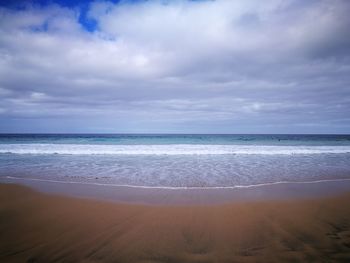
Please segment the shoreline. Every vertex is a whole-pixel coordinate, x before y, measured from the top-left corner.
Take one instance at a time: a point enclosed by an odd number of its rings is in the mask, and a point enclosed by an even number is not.
[[[214,205],[195,205],[187,206],[124,204],[41,193],[24,186],[12,184],[0,184],[0,262],[141,262],[148,263],[171,262],[302,262],[346,262],[350,257],[350,192],[331,197],[322,197],[310,199],[286,200],[263,200],[251,202],[236,202]]]
[[[92,185],[101,186],[120,187],[140,189],[153,189],[176,190],[204,190],[227,189],[243,189],[261,187],[274,185],[293,184],[312,184],[333,182],[337,182],[350,181],[350,178],[325,179],[316,180],[312,181],[281,181],[265,183],[246,185],[224,186],[209,186],[205,187],[197,186],[199,187],[193,186],[195,187],[189,186],[157,186],[135,185],[122,184],[104,183],[81,182],[73,181],[51,180],[47,179],[19,177],[11,176],[6,176],[3,178],[13,180],[33,181],[66,184],[71,184]]]
[[[0,178],[0,183],[17,184],[29,187],[40,192],[55,194],[66,196],[100,200],[112,201],[118,203],[150,204],[153,205],[191,205],[222,204],[234,202],[247,202],[277,200],[293,200],[324,197],[330,197],[338,195],[342,193],[350,192],[350,178],[328,180],[320,180],[308,182],[280,182],[239,187],[179,188],[181,187],[145,187],[83,182],[74,182],[53,180],[8,176]]]

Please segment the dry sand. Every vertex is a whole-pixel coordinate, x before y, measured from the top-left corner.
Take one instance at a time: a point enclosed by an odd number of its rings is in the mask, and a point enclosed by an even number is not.
[[[350,262],[350,193],[333,198],[283,201],[244,202],[221,205],[203,206],[160,206],[121,204],[42,194],[22,186],[7,184],[0,184],[0,262],[7,262],[185,262]]]

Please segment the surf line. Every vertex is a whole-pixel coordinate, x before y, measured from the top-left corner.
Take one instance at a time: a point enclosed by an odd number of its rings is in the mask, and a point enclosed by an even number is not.
[[[149,186],[137,185],[119,184],[97,183],[87,182],[65,181],[44,179],[32,178],[26,178],[10,176],[6,176],[7,179],[14,180],[34,181],[43,182],[53,183],[68,184],[93,185],[97,186],[120,187],[130,188],[147,189],[153,189],[176,190],[204,190],[227,189],[238,189],[253,188],[267,186],[271,185],[292,184],[311,184],[331,182],[350,181],[350,178],[334,179],[327,179],[311,181],[303,181],[305,182],[299,181],[282,181],[250,185],[221,186],[192,187],[181,186],[177,187],[167,186]]]

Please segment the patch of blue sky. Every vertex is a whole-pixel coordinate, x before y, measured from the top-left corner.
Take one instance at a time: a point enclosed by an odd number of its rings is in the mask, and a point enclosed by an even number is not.
[[[88,16],[89,9],[92,2],[95,2],[99,0],[49,0],[51,1],[43,0],[34,0],[30,1],[22,0],[15,0],[11,1],[5,0],[0,0],[0,6],[16,10],[22,10],[27,8],[32,5],[36,6],[45,7],[54,4],[64,7],[79,10],[79,14],[78,21],[86,31],[91,32],[98,30],[98,26],[97,21],[92,18]],[[116,4],[135,4],[145,2],[149,2],[149,0],[109,0],[109,2]],[[43,32],[47,30],[47,24],[30,28],[32,30],[38,32]],[[174,0],[163,0],[162,3],[167,4]],[[202,0],[187,0],[190,1],[204,1]]]

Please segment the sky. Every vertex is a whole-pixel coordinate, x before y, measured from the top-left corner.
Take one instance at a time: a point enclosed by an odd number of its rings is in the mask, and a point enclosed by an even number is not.
[[[345,0],[196,0],[73,1],[0,1],[0,133],[339,133],[350,134],[350,2]]]

